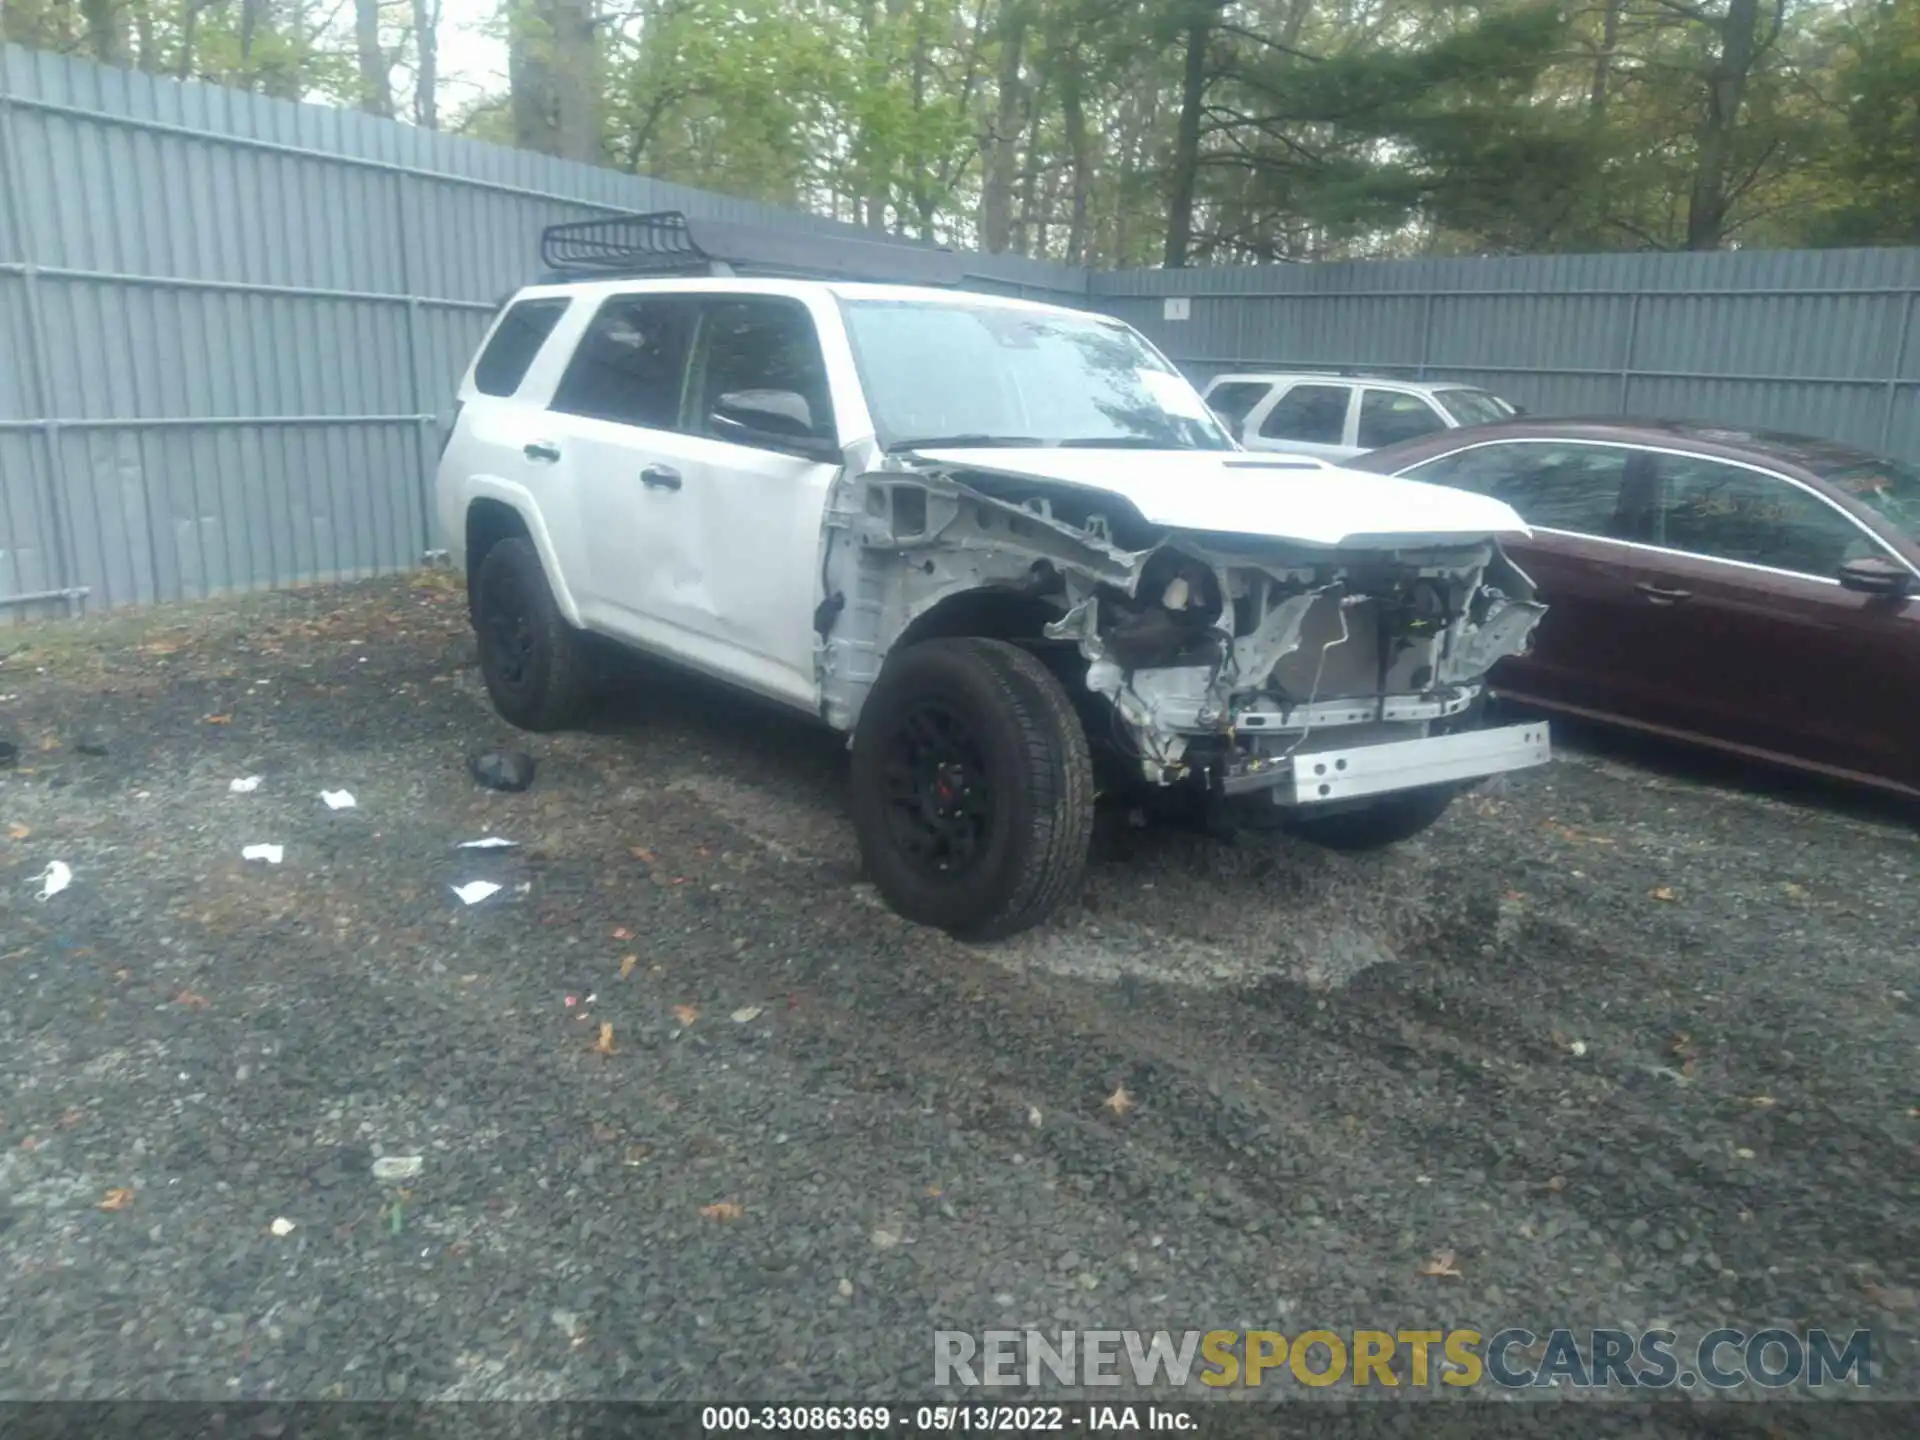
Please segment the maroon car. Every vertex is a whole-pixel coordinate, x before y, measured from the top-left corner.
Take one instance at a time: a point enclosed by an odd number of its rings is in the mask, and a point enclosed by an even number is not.
[[[1506,546],[1549,604],[1530,655],[1502,661],[1490,677],[1494,692],[1540,707],[1619,724],[1920,797],[1920,471],[1824,440],[1672,423],[1531,419],[1441,432],[1344,462],[1354,468],[1455,486],[1506,500],[1531,525],[1532,537]]]

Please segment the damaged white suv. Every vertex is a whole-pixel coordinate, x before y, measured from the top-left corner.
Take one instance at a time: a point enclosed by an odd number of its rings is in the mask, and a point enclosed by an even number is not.
[[[1398,841],[1434,822],[1463,782],[1547,759],[1545,724],[1481,728],[1479,699],[1488,667],[1525,647],[1543,609],[1496,539],[1526,529],[1508,506],[1468,493],[1239,449],[1173,365],[1127,325],[1091,314],[947,288],[809,277],[876,274],[952,284],[960,259],[947,251],[709,225],[671,213],[553,226],[542,238],[551,279],[523,290],[500,313],[465,379],[438,473],[438,514],[450,553],[465,569],[486,684],[501,715],[528,730],[564,727],[588,698],[590,638],[605,637],[792,706],[851,736],[853,813],[867,873],[898,913],[971,939],[999,938],[1039,922],[1075,887],[1086,860],[1096,788],[1182,788],[1216,807],[1262,812],[1323,843],[1354,849]]]

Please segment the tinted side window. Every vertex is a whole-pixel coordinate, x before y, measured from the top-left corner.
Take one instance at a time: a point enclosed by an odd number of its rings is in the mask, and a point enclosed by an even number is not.
[[[1267,382],[1229,382],[1217,386],[1206,394],[1206,403],[1219,417],[1237,430],[1255,405],[1265,398],[1272,388]]]
[[[705,434],[715,433],[709,419],[724,397],[745,393],[789,416],[807,434],[831,439],[835,434],[830,388],[812,316],[800,302],[775,297],[705,302],[695,374],[694,429]]]
[[[1426,401],[1418,396],[1404,393],[1370,389],[1363,392],[1360,411],[1356,443],[1363,449],[1376,449],[1420,437],[1446,427],[1441,418]]]
[[[1480,447],[1433,460],[1405,472],[1407,478],[1448,485],[1486,495],[1508,504],[1530,525],[1605,538],[1628,539],[1645,538],[1631,507],[1621,505],[1631,451],[1616,448],[1563,445],[1515,444]]]
[[[1699,458],[1661,455],[1654,461],[1661,484],[1660,541],[1665,547],[1707,557],[1740,561],[1831,579],[1846,560],[1882,553],[1853,522],[1819,498],[1783,480],[1736,466]]]
[[[474,384],[482,394],[498,397],[510,396],[515,393],[537,354],[571,302],[565,298],[539,298],[520,301],[507,309],[475,364]]]
[[[1345,386],[1295,385],[1282,396],[1262,422],[1260,434],[1267,438],[1333,445],[1342,443],[1350,390]]]
[[[585,332],[551,403],[554,410],[654,429],[678,429],[683,384],[695,305],[687,296],[623,296],[606,300]]]

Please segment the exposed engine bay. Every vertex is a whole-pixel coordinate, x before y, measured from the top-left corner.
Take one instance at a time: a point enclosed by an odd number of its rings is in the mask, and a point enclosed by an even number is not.
[[[931,467],[849,473],[830,503],[821,556],[825,598],[815,620],[825,719],[849,731],[890,647],[935,632],[955,614],[1022,620],[1031,634],[1076,653],[1085,688],[1111,709],[1110,741],[1141,781],[1158,787],[1196,779],[1227,795],[1273,788],[1311,754],[1426,738],[1464,723],[1497,659],[1524,651],[1543,612],[1531,583],[1491,538],[1421,540],[1405,548],[1330,548],[1260,535],[1197,532],[1152,526],[1120,495],[992,471]]]

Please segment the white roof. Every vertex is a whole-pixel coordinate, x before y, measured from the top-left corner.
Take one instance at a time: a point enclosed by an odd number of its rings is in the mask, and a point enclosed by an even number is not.
[[[803,299],[824,294],[851,301],[903,302],[1005,309],[1054,314],[1119,325],[1119,321],[1099,313],[994,294],[952,288],[810,279],[702,276],[698,275],[561,280],[524,286],[514,298],[545,295],[565,295],[597,300],[613,295],[653,292],[677,293],[783,295]]]
[[[1208,392],[1226,383],[1246,383],[1269,384],[1284,382],[1305,382],[1346,385],[1360,384],[1410,393],[1430,395],[1442,391],[1464,389],[1481,390],[1485,388],[1468,382],[1441,380],[1415,380],[1384,375],[1272,370],[1223,373],[1210,378],[1205,387]]]

